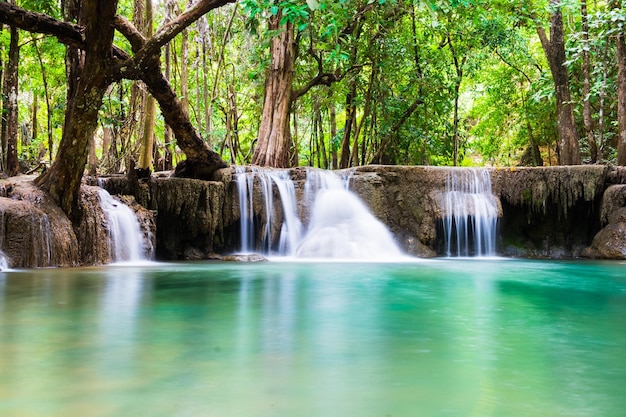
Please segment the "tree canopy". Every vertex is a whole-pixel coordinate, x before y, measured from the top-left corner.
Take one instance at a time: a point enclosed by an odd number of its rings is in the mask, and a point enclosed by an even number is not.
[[[136,160],[152,172],[213,158],[213,167],[225,166],[219,162],[281,166],[308,165],[326,168],[341,168],[372,163],[501,166],[594,163],[626,163],[626,48],[624,44],[625,5],[623,1],[547,0],[520,1],[482,0],[230,0],[197,1],[155,0],[84,1],[76,14],[67,13],[74,2],[16,0],[0,3],[0,63],[3,95],[2,170],[10,174],[52,164],[40,183],[54,194],[59,178],[67,175],[54,165],[65,154],[74,155],[60,164],[81,173],[88,160],[92,172],[106,174],[130,170]],[[81,66],[96,74],[90,84],[76,85],[76,73],[71,71],[71,50]],[[72,89],[89,89],[96,86],[102,94],[74,104]],[[96,103],[90,120],[71,127],[66,119],[84,117],[83,105]],[[75,159],[74,148],[85,148],[85,157]],[[159,103],[157,110],[150,110],[150,95]],[[201,176],[198,169],[188,175]],[[86,143],[75,142],[80,135]]]

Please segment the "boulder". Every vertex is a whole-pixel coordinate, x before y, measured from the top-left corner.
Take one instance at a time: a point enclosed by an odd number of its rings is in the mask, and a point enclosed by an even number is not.
[[[32,184],[33,177],[22,176],[0,181],[0,249],[8,259],[9,266],[13,268],[23,268],[61,266],[75,266],[81,263],[78,248],[78,241],[72,227],[71,223],[62,211],[47,195]]]
[[[626,259],[626,185],[621,184],[609,186],[604,193],[602,200],[600,212],[600,218],[601,222],[604,227],[594,236],[591,246],[587,248],[583,251],[582,256],[591,258],[614,259]]]

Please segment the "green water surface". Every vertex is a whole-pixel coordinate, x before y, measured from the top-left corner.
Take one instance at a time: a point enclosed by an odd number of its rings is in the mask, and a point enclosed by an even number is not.
[[[498,260],[436,260],[407,263],[198,263],[76,269],[0,272],[0,416],[128,417],[187,416],[245,417],[283,416],[288,417],[457,417],[626,416],[626,264],[614,262],[569,262]]]

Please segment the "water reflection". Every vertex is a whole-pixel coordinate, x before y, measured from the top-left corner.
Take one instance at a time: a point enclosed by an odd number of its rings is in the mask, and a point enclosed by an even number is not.
[[[621,391],[626,378],[626,282],[621,264],[600,264],[594,269],[582,264],[501,262],[434,261],[415,264],[269,264],[259,265],[199,264],[71,270],[45,270],[0,274],[0,416],[77,416],[172,415],[275,416],[296,415],[305,417],[385,415],[482,416],[619,416],[626,404]],[[580,274],[575,282],[567,277]]]
[[[144,283],[142,270],[135,268],[125,268],[122,272],[117,268],[112,268],[104,271],[103,276],[103,285],[100,298],[100,311],[97,315],[99,322],[97,334],[98,338],[98,349],[101,353],[97,356],[103,370],[113,367],[120,369],[129,367],[140,354],[137,350],[138,345],[136,335],[138,323],[138,310],[141,304]],[[115,355],[109,355],[114,350]]]

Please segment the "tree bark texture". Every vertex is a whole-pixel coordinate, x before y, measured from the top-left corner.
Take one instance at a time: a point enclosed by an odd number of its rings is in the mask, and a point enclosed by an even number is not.
[[[626,166],[626,44],[624,32],[624,27],[617,33],[615,41],[617,48],[618,82],[617,88],[618,114],[618,144],[617,142],[618,165],[622,166]],[[612,7],[619,7],[619,1],[615,1]]]
[[[290,132],[289,121],[292,98],[292,90],[293,84],[295,51],[294,38],[295,32],[292,23],[286,23],[278,35],[271,40],[271,62],[265,85],[265,96],[261,124],[259,128],[258,142],[253,154],[252,163],[260,166],[287,167],[291,165],[290,156],[292,140]],[[280,30],[279,25],[282,15],[279,13],[270,19],[269,25],[271,30]]]
[[[138,168],[144,173],[148,173],[152,170],[153,158],[154,136],[154,128],[156,113],[156,103],[154,97],[144,94],[143,126],[141,141],[141,148]],[[144,12],[142,21],[143,31],[147,38],[153,35],[153,11],[152,0],[145,0]],[[140,4],[144,0],[139,0]]]
[[[19,171],[19,166],[17,150],[18,138],[18,74],[19,52],[19,34],[17,28],[10,28],[10,39],[8,59],[6,65],[3,93],[4,98],[2,111],[3,115],[3,123],[2,140],[4,163],[5,163],[4,170],[7,175],[11,176],[16,175]]]
[[[539,36],[550,67],[555,89],[558,131],[559,164],[564,165],[577,165],[581,163],[579,148],[579,137],[574,117],[573,107],[569,85],[568,69],[565,65],[566,60],[564,36],[564,27],[560,0],[550,0],[550,5],[555,8],[551,17],[550,32],[549,40],[542,26],[537,25],[537,32]]]

